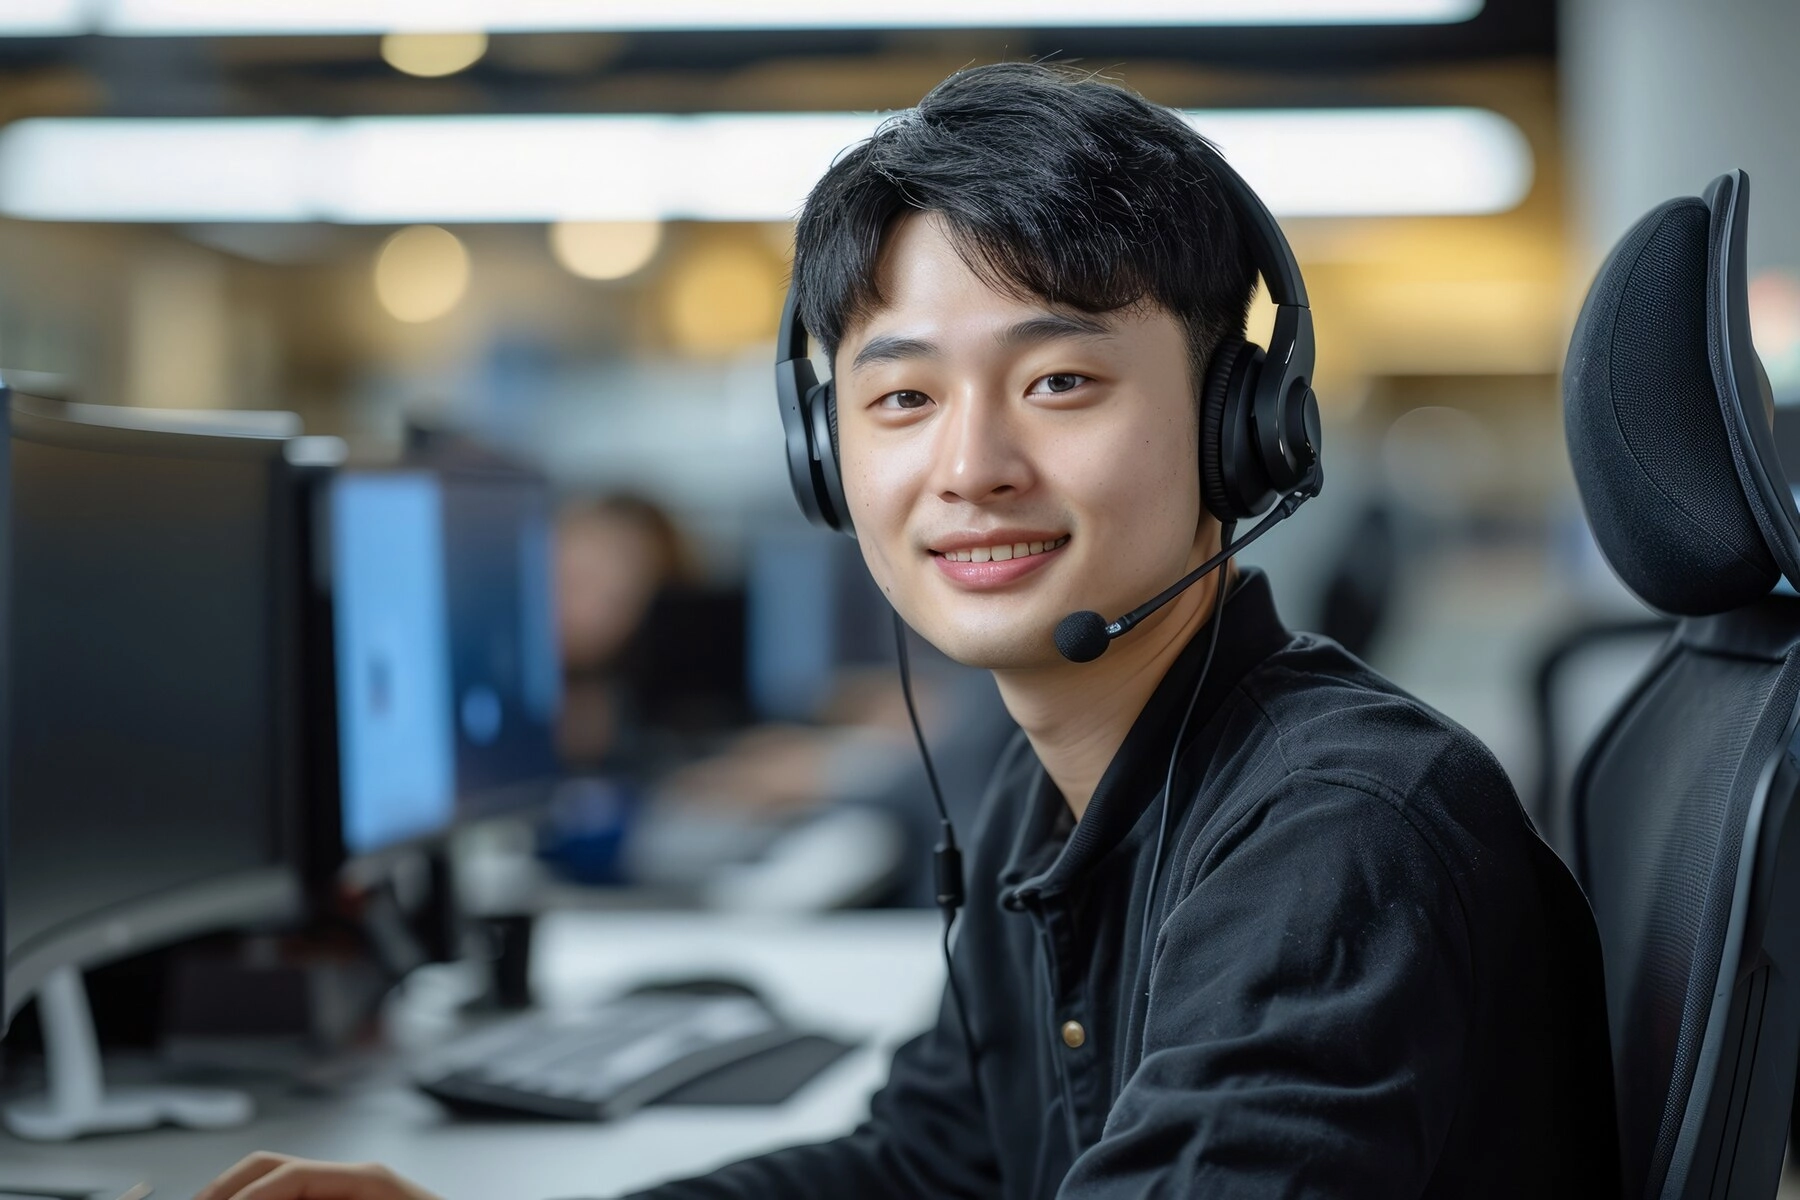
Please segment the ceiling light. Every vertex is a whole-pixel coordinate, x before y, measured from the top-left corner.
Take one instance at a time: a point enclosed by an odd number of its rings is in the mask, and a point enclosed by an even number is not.
[[[466,33],[387,33],[381,39],[381,53],[384,60],[398,71],[418,77],[439,77],[451,75],[463,70],[477,62],[487,50],[488,38],[484,32]]]
[[[851,6],[840,0],[254,0],[43,0],[42,4],[0,6],[0,32],[9,34],[96,33],[158,36],[381,33],[442,30],[448,23],[495,32],[810,29],[1173,27],[1216,25],[1331,25],[1449,23],[1467,20],[1482,9],[1482,0],[1118,0],[1103,6],[1087,0],[867,0]],[[48,12],[12,11],[38,7]]]
[[[9,36],[71,36],[91,31],[94,26],[94,14],[89,0],[31,0],[21,3],[15,1],[10,3],[0,3],[0,33]]]
[[[0,213],[28,219],[149,222],[318,221],[348,223],[720,220],[791,220],[811,187],[840,152],[872,133],[879,114],[766,114],[143,119],[30,118],[0,128]],[[1213,140],[1279,217],[1492,213],[1515,206],[1528,191],[1533,173],[1530,147],[1516,126],[1494,112],[1472,108],[1217,110],[1187,113],[1194,126]]]
[[[1471,108],[1375,109],[1191,112],[1190,122],[1214,143],[1278,216],[1357,216],[1478,214],[1507,210],[1523,200],[1533,177],[1532,151],[1518,127],[1494,112]]]

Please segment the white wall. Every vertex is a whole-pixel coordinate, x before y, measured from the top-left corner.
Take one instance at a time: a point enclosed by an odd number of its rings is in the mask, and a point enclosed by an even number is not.
[[[1751,183],[1750,269],[1780,267],[1800,271],[1800,0],[1563,0],[1560,55],[1563,105],[1578,273],[1585,282],[1609,247],[1638,216],[1667,198],[1699,194],[1713,177],[1737,166],[1749,172]]]

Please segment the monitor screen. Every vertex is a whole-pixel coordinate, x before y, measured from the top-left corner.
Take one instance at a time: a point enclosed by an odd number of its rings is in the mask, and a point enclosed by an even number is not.
[[[444,475],[444,528],[451,681],[454,690],[458,815],[476,816],[540,799],[544,784],[556,775],[555,725],[561,700],[561,671],[555,631],[551,506],[545,483],[532,475],[497,472],[451,472]]]
[[[537,800],[556,771],[554,728],[562,690],[555,636],[548,492],[543,480],[523,474],[419,470],[347,470],[330,482],[328,511],[340,829],[343,854],[363,856],[445,832],[456,819],[488,815]]]
[[[330,488],[334,645],[342,834],[345,851],[356,856],[443,829],[452,818],[455,799],[454,750],[448,664],[440,485],[428,473],[344,474]]]
[[[834,689],[840,668],[885,664],[892,661],[891,609],[866,569],[855,542],[812,529],[763,534],[752,547],[748,572],[746,673],[750,698],[757,716],[767,721],[814,720]]]
[[[134,943],[252,918],[292,893],[284,864],[286,781],[291,778],[284,692],[291,681],[284,600],[292,576],[280,439],[108,429],[16,411],[12,428],[11,809],[5,890],[8,974],[129,951]],[[213,904],[233,896],[245,906]]]

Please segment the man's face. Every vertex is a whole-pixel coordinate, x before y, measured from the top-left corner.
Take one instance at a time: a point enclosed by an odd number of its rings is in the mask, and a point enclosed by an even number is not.
[[[1110,618],[1146,600],[1202,560],[1217,532],[1202,516],[1197,465],[1197,419],[1184,330],[1170,313],[1156,306],[1095,316],[997,292],[964,264],[935,213],[898,221],[884,245],[877,280],[885,305],[846,332],[834,358],[842,467],[849,507],[869,569],[901,615],[944,653],[967,664],[1002,670],[1060,664],[1051,635],[1057,623],[1072,610],[1093,609]]]

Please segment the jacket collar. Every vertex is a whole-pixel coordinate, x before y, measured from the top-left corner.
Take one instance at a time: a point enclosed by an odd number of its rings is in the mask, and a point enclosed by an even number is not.
[[[1027,746],[1030,797],[1009,862],[1000,875],[1003,902],[1013,909],[1029,896],[1063,892],[1128,837],[1160,795],[1177,730],[1203,663],[1215,615],[1193,635],[1153,692],[1106,769],[1080,821],[1072,825],[1069,807]],[[1217,651],[1188,726],[1187,741],[1192,742],[1240,681],[1255,666],[1288,643],[1292,635],[1279,620],[1266,574],[1246,567],[1224,599]]]

